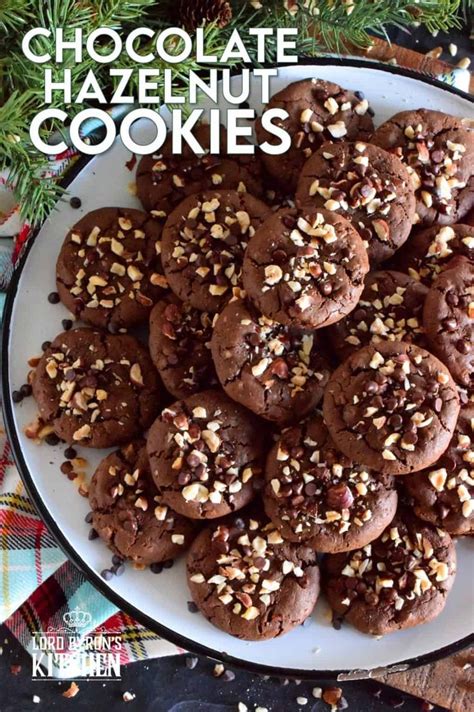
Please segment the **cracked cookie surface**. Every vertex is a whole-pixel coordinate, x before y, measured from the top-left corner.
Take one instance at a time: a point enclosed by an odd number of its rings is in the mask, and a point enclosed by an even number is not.
[[[189,551],[187,559],[187,578],[193,599],[201,612],[212,624],[230,634],[245,640],[265,640],[284,634],[302,623],[312,612],[319,594],[319,573],[316,554],[310,547],[284,541],[278,531],[265,517],[256,514],[254,519],[251,515],[229,517],[220,524],[208,527],[198,535]]]
[[[353,462],[336,448],[320,415],[314,415],[300,425],[283,431],[278,441],[268,455],[265,470],[266,485],[263,494],[265,511],[287,540],[306,543],[317,551],[334,553],[353,549],[363,546],[379,536],[395,515],[398,500],[393,478],[370,470]]]
[[[403,485],[414,500],[414,511],[421,519],[442,527],[452,535],[474,534],[474,404],[462,406],[457,424],[450,444],[439,460],[429,469],[410,475],[403,479]]]
[[[315,329],[327,326],[340,319],[355,307],[362,292],[364,278],[369,268],[367,253],[361,238],[350,222],[336,213],[325,210],[284,209],[269,217],[250,240],[245,254],[243,266],[243,282],[247,296],[264,315],[283,324],[309,329]]]
[[[371,141],[401,158],[411,174],[417,200],[416,212],[420,223],[430,225],[434,223],[447,224],[462,222],[462,217],[474,207],[474,134],[465,128],[458,118],[441,112],[424,109],[399,112],[377,128],[372,137]]]
[[[380,472],[399,475],[421,470],[435,462],[449,445],[456,424],[460,406],[457,388],[446,366],[429,352],[414,345],[401,342],[384,342],[379,344],[366,346],[353,354],[333,373],[326,388],[323,407],[325,422],[334,441],[341,451],[358,462]]]
[[[474,264],[463,257],[455,257],[433,283],[426,298],[424,309],[424,325],[432,350],[448,367],[454,379],[471,393],[474,393]]]
[[[121,444],[141,435],[154,419],[159,409],[160,394],[158,377],[145,347],[134,337],[127,335],[114,335],[86,328],[79,328],[59,334],[44,352],[35,371],[33,381],[33,394],[37,402],[41,417],[47,422],[52,424],[58,437],[70,444],[75,443],[88,447],[103,448]]]
[[[323,144],[305,164],[300,176],[296,196],[297,205],[312,209],[323,208],[334,211],[349,219],[364,241],[371,263],[376,264],[388,259],[407,239],[414,221],[416,201],[410,175],[400,159],[377,146],[359,141],[351,143],[345,142]]]
[[[118,330],[146,322],[153,304],[169,290],[160,261],[162,225],[142,211],[123,208],[101,208],[87,214],[71,228],[66,237],[57,260],[56,271],[57,288],[62,302],[75,317],[96,327],[106,328],[115,334]]]
[[[424,346],[425,342],[422,315],[424,303],[428,290],[423,284],[400,272],[385,270],[368,273],[364,283],[364,290],[356,307],[350,314],[330,327],[328,333],[333,350],[341,362],[358,349],[371,343],[375,344],[385,341],[402,341]]]
[[[183,303],[175,297],[171,297],[156,304],[150,316],[149,348],[151,357],[167,390],[176,398],[184,398],[194,393],[216,385],[218,382],[211,354],[210,345],[212,333],[212,315],[195,309]]]
[[[252,500],[261,484],[265,443],[265,432],[255,416],[229,399],[223,392],[210,390],[195,394],[164,409],[150,429],[147,441],[147,446],[152,475],[164,502],[180,513],[191,518],[200,519],[220,517],[242,508]]]
[[[401,511],[380,537],[361,549],[341,554],[328,555],[323,561],[324,589],[329,603],[334,612],[363,632],[375,635],[382,635],[428,622],[440,614],[453,583],[456,570],[456,555],[454,545],[448,533],[418,520],[407,512]]]
[[[264,203],[248,194],[234,191],[210,191],[193,195],[185,199],[170,215],[163,230],[162,257],[164,269],[172,290],[181,300],[202,311],[217,312],[233,297],[240,295],[242,286],[241,275],[244,253],[249,240],[271,211]]]
[[[131,443],[112,453],[101,461],[92,478],[89,489],[89,500],[92,511],[92,526],[113,552],[122,557],[140,564],[148,565],[165,561],[179,556],[191,543],[195,529],[195,523],[174,512],[171,508],[163,504],[151,476],[144,440],[139,440]]]
[[[281,424],[288,424],[302,419],[321,401],[330,371],[329,361],[317,333],[284,326],[261,315],[250,304],[237,300],[227,305],[215,322],[211,345],[216,371],[222,386],[229,396],[265,419]]]

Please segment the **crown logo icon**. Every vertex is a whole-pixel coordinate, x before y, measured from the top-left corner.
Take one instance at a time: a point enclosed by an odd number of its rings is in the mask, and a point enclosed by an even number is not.
[[[91,622],[92,618],[90,613],[83,611],[77,606],[74,610],[66,612],[63,616],[63,620],[66,625],[70,628],[83,628]]]

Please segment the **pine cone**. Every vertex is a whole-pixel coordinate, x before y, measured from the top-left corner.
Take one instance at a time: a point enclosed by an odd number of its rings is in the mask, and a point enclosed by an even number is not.
[[[192,32],[197,28],[210,23],[215,22],[219,28],[225,27],[230,21],[232,17],[232,8],[229,0],[178,0],[177,15],[179,25],[184,27],[187,31]]]

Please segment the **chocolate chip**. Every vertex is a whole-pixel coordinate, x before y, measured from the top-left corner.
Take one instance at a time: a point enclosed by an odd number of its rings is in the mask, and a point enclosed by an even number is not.
[[[45,441],[48,445],[52,446],[56,446],[60,441],[59,437],[54,433],[51,433],[46,436]]]
[[[20,391],[23,397],[27,397],[31,396],[32,392],[32,388],[31,385],[27,384],[23,384],[20,389]]]
[[[113,573],[110,569],[104,569],[101,573],[102,578],[107,581],[108,581],[112,579],[114,574]]]
[[[168,569],[172,568],[174,563],[174,559],[170,559],[163,562],[163,568]]]
[[[63,319],[62,322],[62,326],[65,331],[67,331],[71,329],[73,325],[73,324],[72,320],[68,319]]]
[[[59,294],[56,292],[50,292],[48,296],[48,302],[52,304],[56,304],[59,303],[60,299]]]
[[[163,570],[163,565],[164,564],[156,562],[158,563],[153,563],[150,565],[150,569],[153,574],[160,574]]]
[[[46,351],[51,345],[51,341],[47,341],[43,342],[41,347],[42,349],[42,351]]]
[[[197,613],[199,609],[198,608],[196,604],[192,601],[188,601],[187,604],[188,611],[191,613]]]
[[[70,206],[74,209],[78,209],[82,206],[82,202],[80,198],[78,197],[72,197],[70,200]]]
[[[87,523],[91,523],[92,521],[93,516],[93,512],[91,511],[87,513],[84,519],[85,522]]]
[[[230,682],[234,680],[235,680],[235,673],[231,670],[226,669],[222,675],[221,680],[225,682]]]
[[[12,399],[14,403],[20,403],[23,399],[23,394],[18,390],[12,392]]]
[[[73,447],[69,447],[64,450],[64,456],[67,460],[71,460],[76,458],[77,454],[76,450]]]

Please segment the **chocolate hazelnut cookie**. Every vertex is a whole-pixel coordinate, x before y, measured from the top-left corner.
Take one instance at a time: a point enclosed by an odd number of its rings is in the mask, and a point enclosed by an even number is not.
[[[160,395],[158,377],[145,347],[136,339],[128,335],[113,335],[86,328],[78,328],[58,335],[44,352],[34,373],[33,392],[42,418],[53,426],[57,436],[69,444],[76,443],[86,447],[99,448],[111,447],[127,442],[140,435],[153,421],[158,411]]]
[[[411,174],[417,200],[416,210],[419,221],[427,226],[433,223],[448,224],[461,222],[463,217],[474,205],[474,133],[463,126],[459,119],[441,112],[423,109],[400,112],[377,128],[370,141],[393,153],[402,159]]]
[[[334,612],[363,632],[374,635],[381,635],[429,622],[439,615],[445,606],[447,596],[453,584],[456,570],[456,556],[454,544],[446,532],[418,520],[408,513],[400,513],[380,537],[367,546],[352,552],[329,555],[324,559],[324,589],[330,605]]]
[[[135,441],[108,455],[102,460],[92,478],[89,490],[89,500],[92,511],[92,526],[115,554],[140,564],[148,565],[174,558],[182,553],[191,542],[195,529],[195,523],[177,514],[161,502],[151,476],[144,441]]]
[[[314,78],[310,78],[290,84],[273,96],[265,109],[279,109],[288,112],[288,118],[273,122],[288,133],[292,140],[290,149],[283,155],[262,154],[262,160],[267,170],[279,183],[285,189],[295,189],[302,168],[305,162],[324,141],[368,139],[373,130],[372,111],[362,93],[348,91],[334,83]],[[261,120],[256,121],[256,131],[259,144],[265,141],[274,145],[278,139],[263,128]]]
[[[462,257],[456,257],[437,278],[429,291],[425,301],[423,322],[432,350],[448,367],[454,379],[462,386],[474,392],[474,263]]]
[[[363,289],[363,280],[369,268],[367,253],[361,238],[350,222],[338,214],[325,210],[295,209],[282,209],[267,219],[250,240],[244,257],[243,282],[247,296],[264,315],[283,324],[309,329],[321,328],[335,322],[347,314],[356,306]]]
[[[452,535],[474,534],[474,403],[461,408],[457,424],[451,441],[448,448],[437,463],[432,468],[404,477],[403,484],[413,499],[415,512],[421,519],[442,527]]]
[[[152,475],[164,502],[180,513],[194,519],[218,518],[241,508],[252,500],[261,482],[265,444],[261,426],[253,415],[218,391],[210,390],[195,394],[164,409],[151,428],[148,436],[147,445]]]
[[[357,306],[350,314],[329,328],[328,332],[333,349],[341,362],[359,348],[371,344],[377,344],[383,341],[402,341],[425,346],[422,314],[424,302],[428,291],[427,287],[408,276],[399,272],[386,270],[369,273],[365,280],[364,290]]]
[[[56,271],[57,288],[62,302],[77,318],[96,327],[107,328],[113,332],[145,322],[154,303],[168,291],[161,264],[161,224],[140,210],[120,208],[102,208],[90,212],[71,228],[66,237],[57,260]]]
[[[429,228],[413,233],[403,247],[390,263],[393,268],[407,273],[413,278],[430,287],[441,271],[447,266],[451,259],[457,256],[464,256],[474,263],[474,228],[464,224],[453,224],[455,225],[443,226],[435,225]]]
[[[220,126],[220,140],[221,152],[217,154],[210,152],[211,145],[210,128],[209,124],[200,124],[191,132],[204,150],[203,154],[195,154],[185,141],[180,155],[173,149],[171,132],[168,136],[162,148],[158,154],[143,156],[138,166],[136,176],[137,194],[145,209],[158,218],[165,219],[180,202],[190,195],[203,190],[222,189],[231,189],[259,196],[262,192],[261,165],[259,157],[255,155],[225,155],[225,147],[227,143],[227,134],[224,127]]]
[[[356,464],[337,450],[320,415],[315,415],[300,425],[283,431],[280,438],[269,454],[265,470],[266,484],[263,497],[266,513],[281,532],[284,538],[290,541],[305,542],[319,552],[337,552],[350,550],[363,546],[379,536],[395,515],[398,500],[393,477],[373,472]]]
[[[241,272],[244,252],[249,240],[271,211],[264,203],[248,194],[234,191],[213,191],[193,195],[185,199],[170,215],[163,230],[162,256],[163,264],[171,289],[183,301],[200,310],[212,312],[219,311],[228,300],[241,292]]]
[[[281,424],[296,422],[310,413],[321,400],[330,372],[330,367],[325,351],[317,334],[285,326],[259,314],[252,306],[239,299],[227,305],[216,320],[211,343],[212,353],[218,377],[223,388],[230,397],[266,419]]]
[[[150,320],[149,349],[151,357],[167,390],[176,398],[185,398],[191,394],[218,384],[210,349],[210,343],[212,332],[212,316],[206,312],[201,312],[181,302],[175,297],[171,297],[156,304],[151,313]]]
[[[414,345],[401,342],[381,342],[380,344],[367,346],[352,354],[332,375],[326,388],[323,407],[324,417],[329,431],[338,448],[349,457],[379,472],[397,475],[421,470],[436,462],[449,445],[458,417],[460,405],[456,386],[447,368],[432,354]]]
[[[280,533],[265,517],[247,515],[230,517],[220,523],[209,526],[198,535],[189,551],[187,559],[187,577],[192,597],[202,614],[215,626],[236,637],[247,640],[265,640],[284,634],[302,623],[312,612],[319,594],[319,571],[315,552],[308,546],[284,541]]]
[[[365,242],[371,262],[377,264],[389,258],[407,239],[414,221],[416,202],[410,175],[401,160],[378,146],[359,141],[355,142],[324,143],[305,164],[299,179],[296,196],[297,205],[312,209],[325,209],[337,212],[350,220]]]

